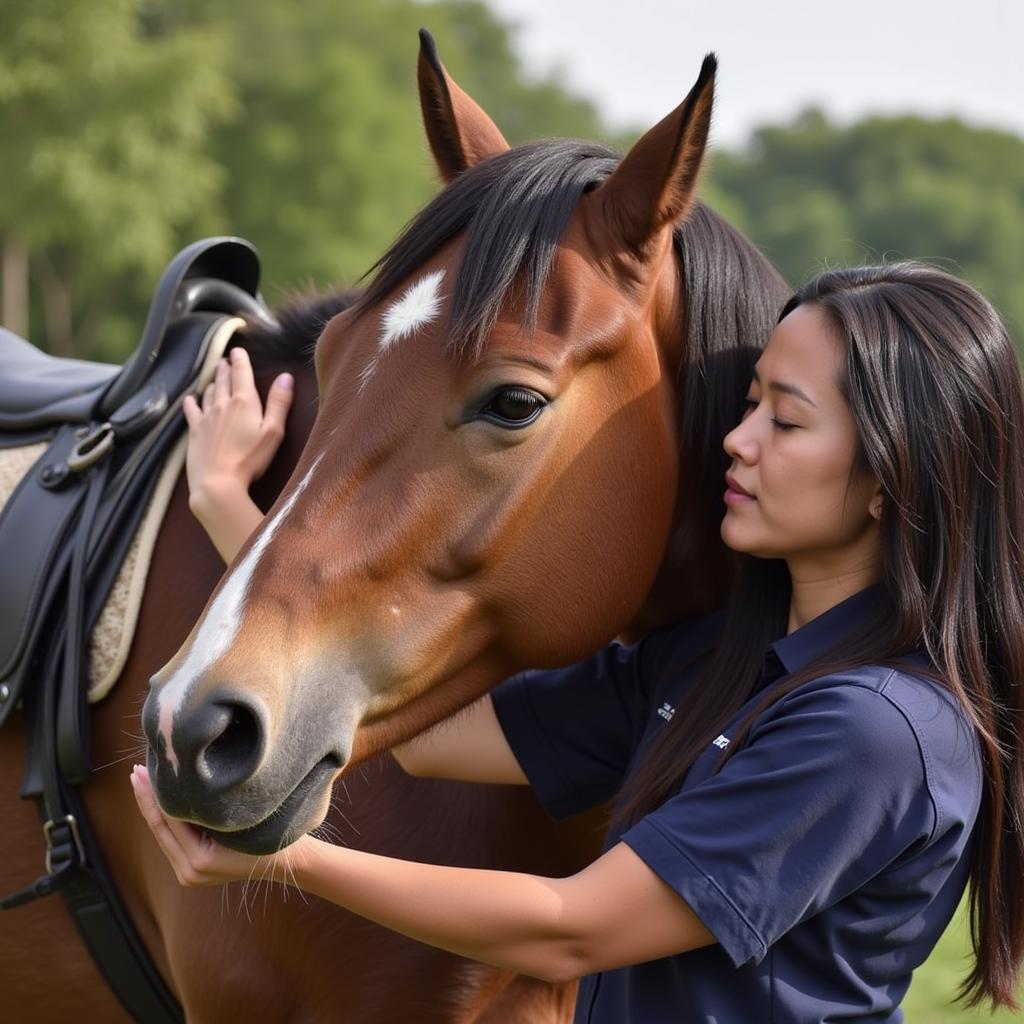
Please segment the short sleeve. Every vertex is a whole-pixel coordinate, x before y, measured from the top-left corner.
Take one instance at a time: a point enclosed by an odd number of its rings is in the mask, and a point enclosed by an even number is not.
[[[717,638],[722,618],[717,613],[651,633],[634,645],[611,644],[586,660],[563,669],[524,672],[502,683],[492,694],[495,711],[506,737],[540,801],[555,818],[563,818],[598,805],[612,798],[620,788],[632,756],[648,722],[652,694],[667,670],[674,671],[705,653]]]
[[[615,794],[626,768],[643,703],[637,667],[639,645],[627,646],[612,644],[587,660],[564,669],[526,672],[505,681],[492,694],[495,711],[506,737],[540,801],[555,818],[566,817],[602,803]]]
[[[756,724],[747,741],[717,774],[675,796],[627,831],[622,838],[687,903],[716,938],[736,966],[761,960],[769,947],[794,926],[848,896],[906,852],[928,845],[937,821],[917,732],[899,708],[877,689],[841,682],[823,686],[819,680],[813,689],[796,691],[779,702]]]

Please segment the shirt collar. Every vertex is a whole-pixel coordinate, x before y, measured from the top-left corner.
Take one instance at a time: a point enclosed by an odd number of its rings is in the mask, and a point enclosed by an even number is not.
[[[770,650],[774,652],[788,675],[795,673],[823,654],[877,611],[882,595],[881,585],[876,583],[847,598],[771,645]]]

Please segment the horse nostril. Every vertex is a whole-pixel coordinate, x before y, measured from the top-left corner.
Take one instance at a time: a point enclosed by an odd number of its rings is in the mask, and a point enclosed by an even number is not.
[[[215,789],[222,790],[242,782],[254,773],[263,754],[263,733],[262,724],[256,710],[238,701],[217,702],[213,705],[209,719],[212,737],[197,760],[197,768],[201,776]]]

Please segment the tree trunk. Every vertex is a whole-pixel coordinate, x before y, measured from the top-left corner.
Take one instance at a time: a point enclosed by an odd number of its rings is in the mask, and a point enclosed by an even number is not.
[[[29,285],[28,254],[26,249],[15,237],[3,236],[0,257],[0,323],[17,335],[27,338],[29,325]]]
[[[61,357],[73,357],[75,353],[75,336],[73,327],[72,296],[70,273],[64,274],[59,271],[46,253],[40,252],[34,262],[36,279],[42,298],[47,341],[47,350],[53,355]]]

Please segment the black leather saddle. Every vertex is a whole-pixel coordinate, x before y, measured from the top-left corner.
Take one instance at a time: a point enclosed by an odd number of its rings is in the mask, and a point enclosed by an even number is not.
[[[185,428],[180,401],[193,387],[213,344],[222,345],[232,317],[273,321],[259,295],[260,264],[255,248],[240,238],[222,237],[195,242],[174,258],[159,281],[137,349],[123,366],[52,357],[0,327],[0,449],[47,441],[46,449],[17,486],[0,513],[0,728],[18,705],[23,709],[30,754],[21,796],[38,800],[43,825],[46,873],[30,887],[0,902],[5,910],[61,890],[82,937],[116,994],[135,1019],[158,1022],[181,1021],[181,1010],[148,957],[106,871],[77,790],[90,774],[85,670],[88,639],[105,602],[168,453]]]
[[[0,432],[17,432],[58,424],[84,424],[93,419],[106,420],[142,387],[159,361],[168,357],[167,350],[175,346],[182,322],[192,313],[217,313],[266,319],[269,315],[258,294],[260,271],[258,255],[250,244],[239,238],[210,238],[191,244],[173,259],[158,283],[137,350],[123,366],[52,357],[4,328],[0,328]]]

